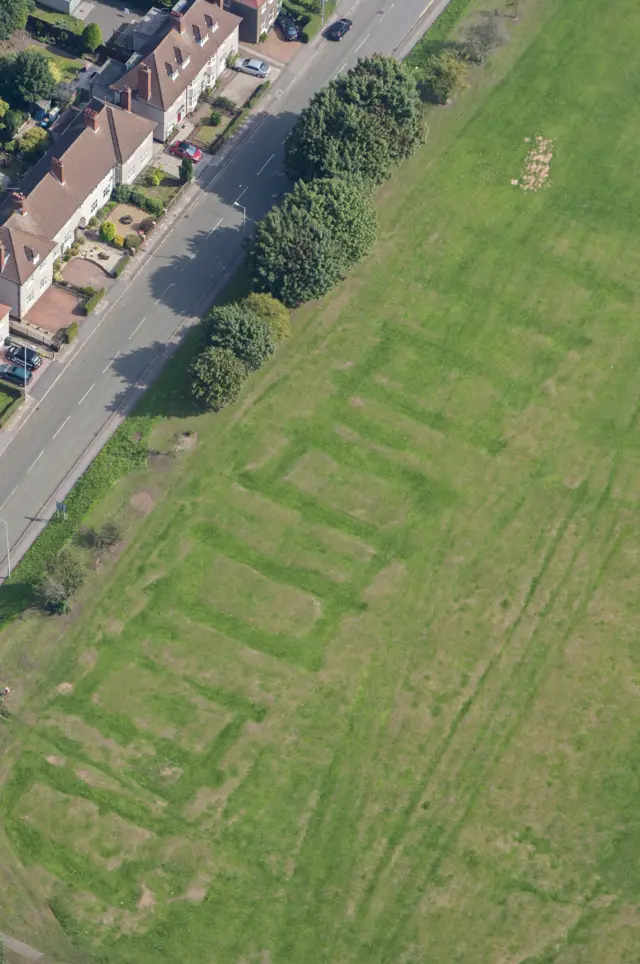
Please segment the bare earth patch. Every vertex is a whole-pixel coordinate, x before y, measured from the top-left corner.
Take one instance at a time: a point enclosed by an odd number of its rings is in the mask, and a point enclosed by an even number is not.
[[[137,907],[144,910],[153,909],[157,903],[154,893],[143,883],[141,884],[142,890],[142,894],[137,903]]]
[[[53,755],[49,755],[45,757],[45,758],[48,763],[54,766],[59,767],[65,767],[67,760],[65,757]]]
[[[141,491],[143,492],[136,493],[130,500],[130,504],[133,509],[145,516],[151,513],[155,507],[155,501],[151,495],[147,492]]]
[[[74,687],[72,683],[68,682],[61,682],[56,689],[59,694],[64,695],[69,695],[74,692]]]

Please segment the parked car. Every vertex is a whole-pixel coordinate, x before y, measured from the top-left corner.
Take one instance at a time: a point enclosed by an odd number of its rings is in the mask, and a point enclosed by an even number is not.
[[[194,145],[186,141],[178,141],[171,145],[169,149],[170,153],[181,158],[189,158],[195,163],[199,162],[202,157],[202,151]]]
[[[265,79],[269,74],[271,69],[270,65],[257,59],[245,58],[236,63],[236,70],[252,75],[261,79]]]
[[[28,347],[17,344],[13,344],[5,350],[5,354],[8,360],[19,366],[27,368],[30,371],[34,371],[40,367],[43,360],[41,355],[36,351]]]
[[[289,16],[285,14],[280,14],[276,20],[275,23],[285,41],[294,41],[298,40],[299,34],[298,28],[294,20]]]
[[[353,24],[352,20],[347,18],[343,18],[332,25],[327,32],[328,38],[335,41],[341,41],[342,39],[351,28]]]
[[[0,364],[0,379],[14,384],[19,387],[23,387],[31,382],[33,377],[33,373],[24,368],[17,365],[5,364]]]

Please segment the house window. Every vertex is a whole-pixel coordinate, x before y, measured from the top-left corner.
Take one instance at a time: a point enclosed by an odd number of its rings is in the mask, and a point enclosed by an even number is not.
[[[92,203],[91,208],[91,212],[92,214],[97,210],[98,206],[98,199],[95,199]]]
[[[107,185],[104,189],[103,192],[103,197],[105,198],[110,194],[111,190],[110,186]]]
[[[40,286],[39,286],[41,290],[44,288],[48,285],[48,280],[46,276],[42,278],[40,282]]]

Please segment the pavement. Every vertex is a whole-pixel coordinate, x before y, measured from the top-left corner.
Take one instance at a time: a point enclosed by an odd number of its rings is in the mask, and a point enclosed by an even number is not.
[[[98,309],[82,326],[79,337],[62,362],[47,366],[16,418],[0,435],[0,526],[11,548],[10,561],[13,567],[54,514],[56,500],[62,500],[167,361],[187,328],[198,321],[242,261],[242,240],[254,221],[263,217],[288,184],[283,173],[283,141],[313,93],[360,58],[377,52],[403,57],[447,5],[448,0],[388,0],[344,0],[338,15],[352,17],[355,26],[339,44],[318,37],[284,70],[247,123],[217,154],[198,165],[196,180],[184,192],[149,240],[150,250],[140,252],[110,290]],[[9,563],[3,540],[0,550],[0,579],[8,575]]]

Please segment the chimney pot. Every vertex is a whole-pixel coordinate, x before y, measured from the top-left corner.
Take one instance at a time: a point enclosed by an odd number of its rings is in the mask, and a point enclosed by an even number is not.
[[[120,104],[123,109],[131,113],[132,95],[132,91],[130,87],[125,87],[121,93],[121,99]]]
[[[141,99],[148,101],[151,95],[151,72],[149,67],[144,64],[140,64],[138,72],[138,94]]]
[[[61,184],[64,184],[64,176],[63,163],[61,159],[56,157],[51,157],[51,173],[58,179]]]
[[[184,29],[183,14],[180,12],[174,11],[172,10],[170,14],[170,21],[172,26],[178,33],[182,34]]]
[[[94,131],[97,131],[99,126],[98,119],[98,113],[93,109],[88,107],[83,110],[84,126]]]
[[[15,211],[23,216],[26,212],[26,199],[24,194],[20,192],[12,192],[11,197],[12,206]]]

